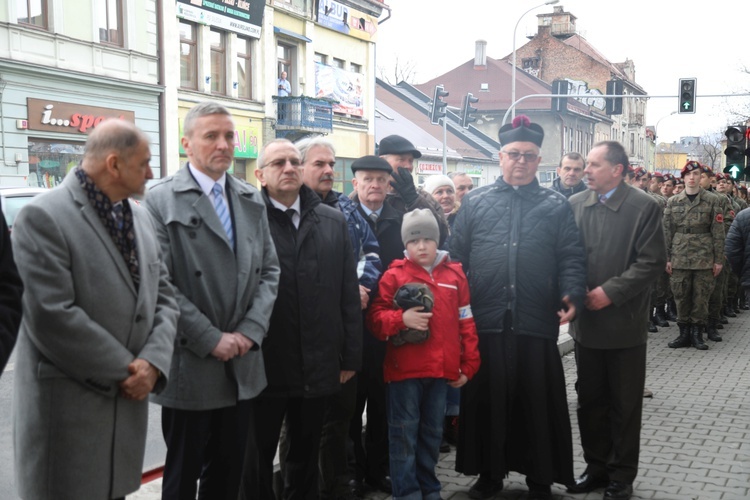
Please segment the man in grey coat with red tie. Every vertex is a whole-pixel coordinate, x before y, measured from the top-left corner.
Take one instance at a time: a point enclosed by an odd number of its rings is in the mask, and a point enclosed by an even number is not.
[[[200,481],[199,498],[218,500],[237,498],[248,425],[250,400],[260,393],[267,384],[261,348],[267,331],[279,280],[279,265],[269,230],[265,205],[257,189],[227,174],[234,155],[234,124],[228,109],[214,102],[202,102],[191,109],[184,119],[182,144],[189,160],[186,166],[151,189],[146,205],[154,220],[181,311],[169,384],[164,393],[152,399],[162,406],[162,428],[167,446],[162,499],[196,498],[196,483]]]

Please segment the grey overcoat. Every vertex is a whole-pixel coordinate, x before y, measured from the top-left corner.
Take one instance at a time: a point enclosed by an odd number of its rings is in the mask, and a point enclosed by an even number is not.
[[[251,399],[264,389],[267,384],[263,359],[260,349],[267,331],[277,292],[280,271],[276,252],[270,235],[265,205],[257,188],[227,175],[227,190],[233,218],[236,248],[234,252],[209,197],[205,195],[186,166],[174,175],[152,187],[147,195],[145,205],[153,217],[181,311],[169,384],[164,392],[153,397],[153,401],[165,407],[188,410],[209,410],[235,405],[238,400]],[[211,355],[222,332],[240,332],[255,342],[255,348],[243,356],[222,363]]]
[[[13,409],[16,478],[19,495],[26,500],[42,499],[71,500],[119,498],[140,488],[147,428],[148,402],[120,398],[118,383],[129,376],[127,365],[136,357],[146,359],[163,373],[168,373],[179,311],[148,213],[132,203],[141,285],[136,289],[124,260],[75,175],[70,173],[60,187],[37,197],[19,212],[12,233],[14,255],[25,287],[23,298],[23,318],[16,351]],[[162,390],[167,380],[161,377],[154,391]]]

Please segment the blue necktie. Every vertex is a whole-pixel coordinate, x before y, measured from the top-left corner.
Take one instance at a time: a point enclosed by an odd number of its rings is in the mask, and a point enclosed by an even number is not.
[[[222,187],[219,183],[215,183],[212,190],[214,197],[213,203],[220,221],[228,237],[231,246],[234,248],[234,238],[231,217],[228,208],[225,203],[222,195],[223,191]]]

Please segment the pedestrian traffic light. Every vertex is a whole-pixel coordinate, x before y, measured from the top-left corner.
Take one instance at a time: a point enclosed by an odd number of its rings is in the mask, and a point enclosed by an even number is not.
[[[443,85],[436,85],[434,92],[430,110],[430,122],[434,125],[438,125],[440,119],[446,116],[447,103],[446,103],[441,99],[448,96],[449,92],[445,91]]]
[[[726,166],[723,172],[731,174],[735,180],[744,173],[746,163],[747,141],[747,126],[738,125],[738,126],[729,126],[725,132],[725,136],[727,137],[726,148],[724,152],[726,156]]]
[[[552,94],[559,95],[568,95],[569,82],[566,80],[554,80],[552,83]],[[561,112],[567,110],[567,97],[552,97],[552,111]]]
[[[679,106],[678,113],[695,113],[696,87],[697,80],[694,78],[684,78],[679,81]]]
[[[623,98],[606,98],[606,115],[621,115],[623,111]],[[606,95],[623,95],[624,91],[624,81],[615,79],[607,81],[606,88]]]
[[[474,97],[472,93],[467,93],[463,100],[461,115],[461,124],[463,128],[468,128],[470,123],[476,121],[476,117],[471,115],[478,110],[472,106],[470,105],[479,101],[479,98]]]

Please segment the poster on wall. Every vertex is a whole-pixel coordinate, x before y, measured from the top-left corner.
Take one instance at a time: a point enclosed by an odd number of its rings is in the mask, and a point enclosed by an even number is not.
[[[190,21],[213,26],[256,38],[260,38],[261,33],[262,19],[265,2],[264,0],[177,0],[177,17]]]
[[[364,116],[362,101],[364,75],[325,65],[320,63],[315,63],[315,83],[316,97],[334,100],[339,103],[332,103],[333,113],[342,113],[360,117]]]
[[[319,0],[318,5],[318,21],[321,25],[333,30],[365,40],[372,41],[373,37],[377,30],[377,18],[351,8],[339,2],[332,0]]]

